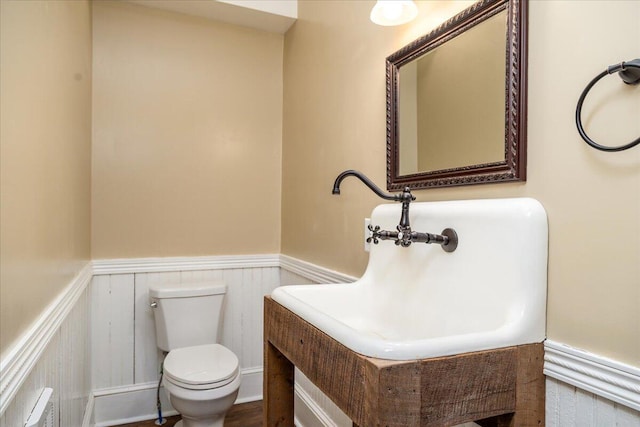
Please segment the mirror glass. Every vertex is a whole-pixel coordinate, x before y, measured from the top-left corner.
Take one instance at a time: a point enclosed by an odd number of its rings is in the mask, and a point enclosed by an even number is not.
[[[388,139],[387,186],[389,190],[398,190],[405,187],[420,188],[520,180],[524,180],[525,118],[523,110],[525,106],[524,56],[525,50],[522,46],[524,5],[518,1],[488,0],[479,2],[457,15],[429,34],[419,39],[387,58],[387,110]]]

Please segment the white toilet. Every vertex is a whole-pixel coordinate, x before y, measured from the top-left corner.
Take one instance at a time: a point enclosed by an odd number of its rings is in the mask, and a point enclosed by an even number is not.
[[[220,282],[201,284],[160,285],[150,287],[149,293],[155,317],[157,344],[160,349],[169,352],[164,361],[163,384],[173,406],[182,416],[182,420],[175,427],[222,427],[225,415],[236,400],[240,384],[239,362],[235,354],[217,342],[221,321],[222,305],[227,286]]]

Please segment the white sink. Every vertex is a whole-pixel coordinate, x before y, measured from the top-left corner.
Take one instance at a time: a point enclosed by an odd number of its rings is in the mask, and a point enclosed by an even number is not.
[[[528,198],[412,203],[410,207],[411,228],[415,231],[439,234],[446,228],[454,228],[458,235],[459,243],[455,252],[447,253],[439,245],[416,243],[407,248],[397,246],[391,241],[382,241],[376,245],[372,244],[368,266],[362,278],[350,284],[300,285],[279,287],[272,294],[273,299],[355,352],[372,357],[396,360],[413,360],[525,344],[542,342],[545,337],[548,229],[545,210],[538,201]],[[376,206],[371,216],[371,223],[385,230],[395,230],[400,218],[400,203]]]

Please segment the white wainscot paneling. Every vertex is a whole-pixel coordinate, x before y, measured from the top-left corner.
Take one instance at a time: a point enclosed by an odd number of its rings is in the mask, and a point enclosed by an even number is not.
[[[54,390],[51,399],[54,403],[54,418],[58,421],[60,413],[59,409],[60,393],[60,380],[57,365],[60,353],[60,334],[56,333],[41,356],[37,363],[24,382],[8,407],[0,419],[0,425],[5,426],[23,426],[37,401],[40,394],[44,387],[50,387]]]
[[[93,389],[99,389],[134,384],[133,370],[134,362],[134,274],[119,274],[117,275],[94,276],[92,283],[92,317],[91,326],[92,382]]]
[[[149,287],[159,284],[181,284],[223,280],[227,286],[224,305],[221,343],[233,351],[239,358],[242,377],[242,383],[237,403],[262,399],[262,368],[263,298],[280,284],[278,259],[271,256],[248,256],[244,263],[241,257],[229,257],[198,259],[169,259],[165,264],[159,259],[114,261],[112,266],[106,261],[97,262],[99,275],[94,277],[93,288],[94,307],[93,318],[93,351],[96,356],[92,368],[95,392],[95,424],[103,426],[152,418],[155,406],[155,387],[159,379],[160,364],[164,354],[156,347],[155,322],[149,299]],[[174,413],[166,401],[162,406],[165,413]],[[106,356],[116,351],[120,357],[114,358]],[[186,267],[185,270],[170,271]],[[107,274],[112,270],[117,274]],[[194,268],[210,267],[200,270]]]
[[[90,380],[88,335],[89,313],[89,296],[88,285],[90,277],[90,269],[81,274],[63,293],[45,313],[38,326],[31,331],[33,336],[38,338],[37,346],[44,345],[42,351],[38,351],[30,358],[33,362],[21,380],[19,387],[0,416],[0,425],[10,427],[24,425],[44,387],[54,388],[52,397],[55,427],[82,426],[85,408],[90,396]],[[55,320],[46,315],[52,312],[60,313]],[[53,329],[48,328],[60,321],[59,325]],[[24,348],[22,352],[31,352],[30,348]],[[7,395],[3,393],[2,400],[7,399]]]
[[[60,426],[81,426],[83,422],[83,417],[91,391],[90,350],[89,322],[90,316],[90,291],[88,285],[60,329],[60,347],[58,364],[60,379]],[[56,369],[56,365],[52,365],[52,369]]]
[[[547,377],[546,384],[546,426],[552,427],[640,427],[640,412],[612,401],[553,378]]]
[[[287,270],[285,269],[281,269],[280,274],[281,285],[285,286],[290,285],[312,284],[316,283],[303,276]]]

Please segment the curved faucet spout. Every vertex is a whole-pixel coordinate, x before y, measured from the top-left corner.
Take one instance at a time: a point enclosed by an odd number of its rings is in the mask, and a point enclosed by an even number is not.
[[[360,172],[355,170],[346,170],[338,175],[334,183],[332,194],[336,195],[340,195],[340,184],[347,176],[354,176],[359,179],[377,195],[383,199],[395,201],[406,201],[407,197],[405,193],[393,194],[383,192],[380,188],[375,185],[370,179]],[[416,198],[409,193],[410,201]]]

